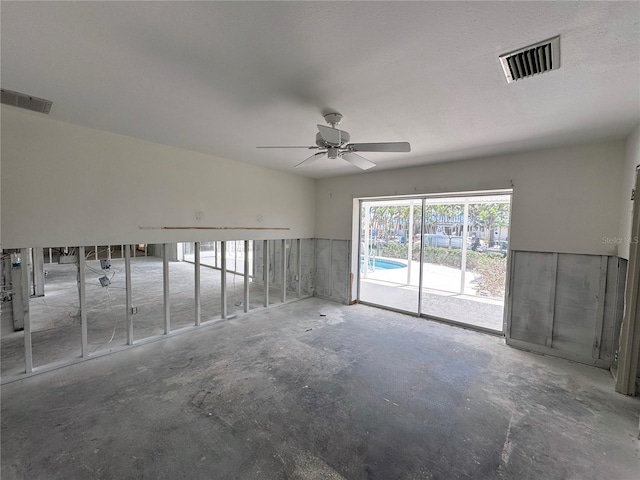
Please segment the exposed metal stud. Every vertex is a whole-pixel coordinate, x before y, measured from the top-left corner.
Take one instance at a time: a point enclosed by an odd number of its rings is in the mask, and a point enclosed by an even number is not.
[[[44,268],[44,248],[31,248],[33,259],[33,267],[32,271],[33,275],[33,294],[38,297],[44,296],[44,286],[45,281]]]
[[[127,246],[126,250],[120,250],[124,253],[125,259],[125,270],[126,292],[126,321],[127,341],[127,345],[132,345],[134,341],[133,331],[132,290],[131,267],[131,258],[129,246]]]
[[[23,310],[24,326],[23,330],[24,340],[25,368],[25,373],[31,373],[33,370],[33,364],[31,327],[29,305],[29,270],[27,258],[28,258],[28,249],[24,248],[20,250],[21,256],[21,288],[23,299]]]
[[[223,319],[227,318],[227,300],[226,265],[226,242],[222,241],[220,244],[221,266],[220,268],[221,274],[221,316]]]
[[[77,267],[78,269],[78,281],[79,307],[81,319],[81,353],[82,357],[86,357],[89,355],[88,348],[88,329],[87,320],[86,297],[86,277],[85,273],[86,261],[86,254],[84,246],[79,246],[78,261]]]
[[[194,263],[195,285],[195,325],[198,326],[201,324],[201,290],[200,269],[201,265],[200,250],[200,242],[194,242]]]
[[[162,244],[163,266],[163,285],[164,307],[164,334],[167,335],[170,333],[170,311],[169,288],[169,264],[168,260],[169,250],[169,245],[165,243]]]
[[[250,301],[249,294],[250,296],[249,287],[249,241],[245,240],[244,243],[244,311],[245,313],[249,311],[249,299]]]
[[[283,304],[286,300],[286,291],[287,283],[286,285],[287,263],[286,261],[287,257],[287,253],[286,249],[287,243],[286,239],[283,239],[281,243],[281,250],[282,254],[281,263],[281,270],[282,268],[281,275],[282,287],[281,300]]]
[[[264,305],[266,308],[269,304],[269,254],[270,256],[269,247],[269,241],[264,239],[263,246],[263,273],[264,295]]]
[[[297,255],[298,259],[297,270],[297,278],[298,280],[297,285],[297,297],[300,298],[302,297],[302,239],[297,239]]]

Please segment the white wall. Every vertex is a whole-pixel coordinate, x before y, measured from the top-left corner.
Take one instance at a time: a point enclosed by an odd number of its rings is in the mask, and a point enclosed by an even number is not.
[[[1,196],[2,248],[133,243],[154,243],[182,241],[314,237],[314,180],[295,175],[51,120],[41,115],[3,106],[1,130],[2,173]],[[289,227],[289,231],[250,230],[242,231],[192,230],[144,230],[139,227],[196,226]],[[194,219],[198,211],[203,212],[202,221]]]
[[[629,137],[626,142],[626,157],[623,172],[621,195],[621,206],[619,255],[625,259],[629,259],[629,247],[631,238],[631,228],[633,209],[633,203],[631,200],[631,193],[635,185],[636,173],[636,166],[640,164],[640,124]]]
[[[616,237],[619,231],[620,203],[620,188],[625,157],[625,141],[611,141],[571,147],[432,165],[319,180],[317,185],[316,216],[316,238],[349,239],[351,235],[353,198],[358,197],[467,191],[514,188],[510,245],[512,249],[530,251],[616,255],[618,244],[604,242],[603,238]]]

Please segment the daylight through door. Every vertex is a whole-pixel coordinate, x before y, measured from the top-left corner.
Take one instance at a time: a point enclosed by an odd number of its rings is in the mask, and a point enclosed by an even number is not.
[[[358,300],[362,302],[472,326],[493,331],[503,332],[503,324],[508,253],[511,194],[486,194],[485,195],[364,200],[360,202],[360,218]]]

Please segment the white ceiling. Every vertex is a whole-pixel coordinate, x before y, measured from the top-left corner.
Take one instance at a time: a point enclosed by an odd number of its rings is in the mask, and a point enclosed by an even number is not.
[[[497,154],[594,140],[625,137],[640,121],[640,2],[154,2],[1,2],[1,87],[54,101],[50,118],[318,178],[359,172],[356,168],[340,160],[327,160],[303,169],[292,168],[311,153],[305,150],[257,150],[257,145],[314,145],[317,123],[324,123],[321,112],[334,109],[345,115],[340,128],[349,131],[353,142],[410,141],[413,149],[409,154],[370,153],[365,155],[384,169]],[[561,34],[561,69],[507,85],[497,55]]]

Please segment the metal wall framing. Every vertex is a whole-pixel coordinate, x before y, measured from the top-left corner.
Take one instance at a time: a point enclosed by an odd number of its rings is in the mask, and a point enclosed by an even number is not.
[[[242,276],[244,280],[243,309],[239,314],[230,315],[227,306],[227,284],[226,277],[227,273],[226,250],[226,242],[220,242],[221,263],[220,267],[221,295],[221,310],[220,317],[203,322],[201,308],[202,297],[201,288],[201,267],[200,242],[194,242],[195,286],[193,297],[195,304],[194,325],[172,330],[171,323],[169,295],[171,287],[169,280],[170,251],[172,244],[162,244],[160,251],[154,250],[162,256],[162,303],[163,333],[139,339],[135,338],[135,316],[137,307],[133,307],[132,284],[132,262],[136,261],[134,256],[136,245],[121,245],[122,256],[116,260],[111,254],[109,246],[105,257],[112,261],[123,261],[125,277],[125,320],[126,344],[90,353],[88,341],[87,296],[85,290],[86,283],[87,255],[85,246],[78,247],[77,264],[77,288],[79,308],[81,352],[80,356],[63,361],[54,362],[34,367],[32,347],[32,325],[29,306],[30,287],[29,282],[29,264],[26,260],[31,253],[29,248],[19,250],[24,260],[19,269],[22,295],[16,301],[21,300],[21,311],[24,323],[24,373],[2,377],[0,384],[16,381],[31,375],[41,373],[89,359],[99,357],[124,350],[136,346],[217,323],[226,319],[248,314],[253,311],[271,307],[269,300],[269,271],[276,266],[270,262],[269,245],[274,241],[265,240],[260,242],[263,248],[262,269],[264,288],[264,306],[252,309],[250,305],[250,283],[254,280],[250,264],[251,241],[243,241],[244,251],[244,270]],[[306,284],[303,289],[303,264],[302,259],[303,239],[293,241],[281,240],[282,257],[277,269],[278,275],[277,282],[282,282],[282,295],[280,299],[283,303],[292,302],[313,295],[313,289],[309,285],[313,278],[313,272],[309,272],[304,275]],[[286,251],[295,247],[298,258],[294,272],[289,272]],[[292,275],[297,279],[296,293],[295,297],[286,294],[287,274]],[[52,252],[49,248],[48,260],[53,263]],[[94,253],[89,251],[90,260],[94,260]],[[313,245],[313,239],[305,239],[304,242],[309,242]],[[253,242],[254,247],[259,242]],[[138,303],[143,299],[137,298]],[[313,255],[312,249],[309,254]]]

